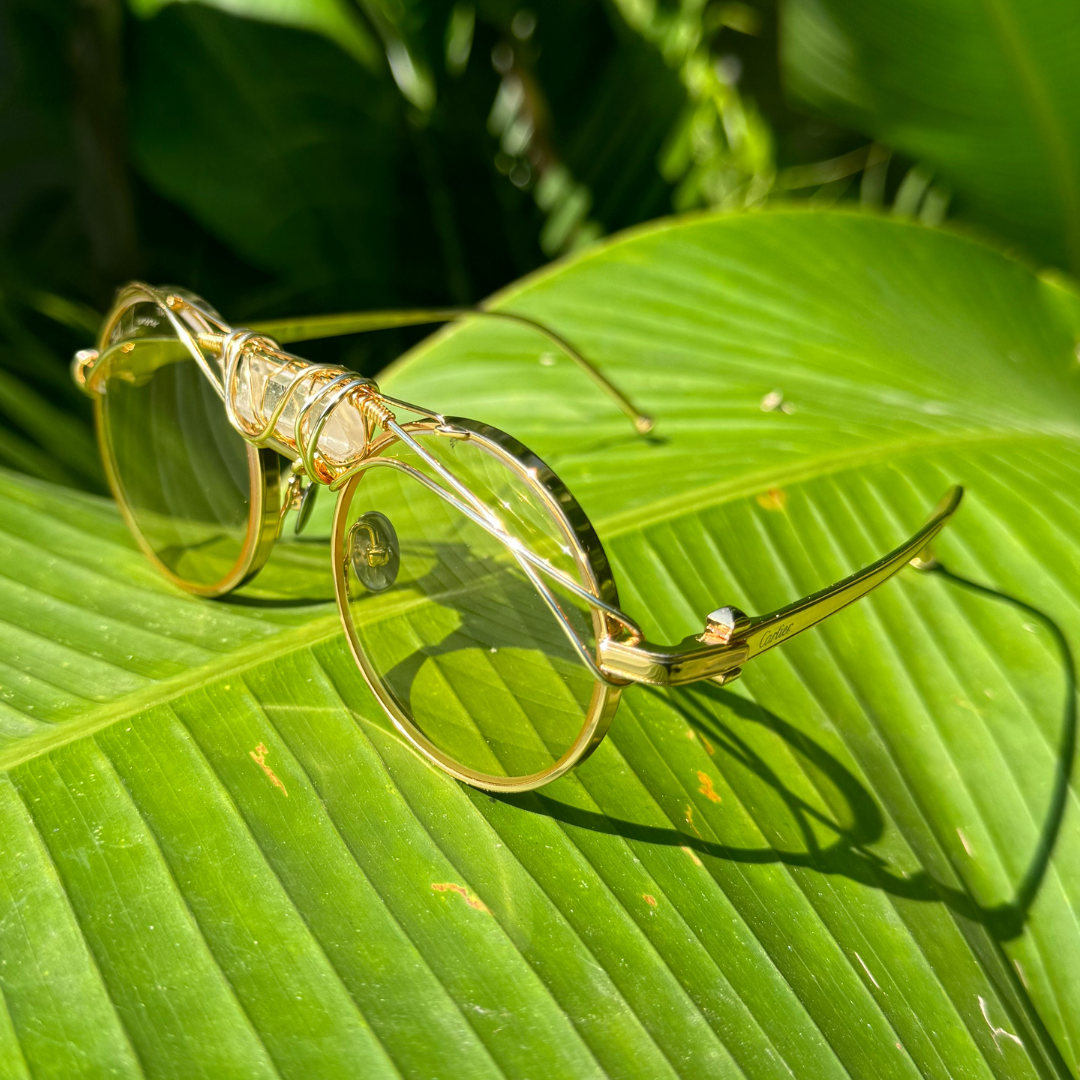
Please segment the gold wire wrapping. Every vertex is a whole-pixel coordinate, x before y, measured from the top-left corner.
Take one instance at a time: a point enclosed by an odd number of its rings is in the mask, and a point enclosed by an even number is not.
[[[295,450],[308,477],[330,485],[362,460],[372,433],[394,418],[392,413],[381,401],[373,381],[331,365],[313,364],[283,351],[273,339],[247,330],[233,330],[222,339],[220,362],[223,369],[224,401],[230,423],[252,444],[264,447],[277,440]],[[333,459],[319,448],[320,437],[335,408],[354,406],[361,419],[364,438],[354,454],[341,460]],[[257,357],[271,367],[258,394],[251,364]],[[278,424],[294,398],[299,402],[290,431],[279,431]],[[268,415],[266,411],[267,392],[274,383],[281,395]],[[245,386],[252,418],[244,416],[237,404]]]

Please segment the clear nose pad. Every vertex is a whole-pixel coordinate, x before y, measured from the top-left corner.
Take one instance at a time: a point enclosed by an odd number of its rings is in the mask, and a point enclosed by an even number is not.
[[[400,560],[399,544],[396,532],[390,520],[380,512],[372,511],[361,515],[349,530],[347,551],[350,564],[357,578],[371,593],[384,591],[393,585],[398,575]]]

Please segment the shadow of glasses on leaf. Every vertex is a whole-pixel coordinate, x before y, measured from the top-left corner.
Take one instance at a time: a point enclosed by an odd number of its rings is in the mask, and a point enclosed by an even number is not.
[[[776,863],[840,875],[897,896],[917,901],[943,902],[960,915],[985,925],[999,942],[1019,936],[1046,873],[1063,822],[1076,747],[1076,672],[1071,648],[1059,625],[1046,613],[1016,597],[959,576],[939,563],[928,570],[954,587],[1019,610],[1047,630],[1059,654],[1064,680],[1064,698],[1052,789],[1033,856],[1010,901],[991,906],[980,905],[967,891],[937,880],[926,870],[900,875],[870,849],[885,831],[885,818],[872,793],[840,761],[802,731],[754,702],[704,682],[664,693],[644,686],[636,691],[660,697],[737,766],[749,772],[783,804],[802,837],[803,851],[785,851],[770,847],[741,848],[706,839],[681,829],[642,824],[575,806],[539,792],[496,796],[470,790],[470,798],[495,798],[526,811],[545,815],[572,826],[652,844],[675,846],[720,859],[747,864]],[[535,599],[535,590],[508,558],[479,557],[464,545],[443,542],[425,545],[429,570],[410,584],[426,600],[457,613],[457,626],[400,660],[384,676],[407,708],[418,672],[429,662],[471,650],[537,650],[552,660],[569,660],[566,640],[553,622],[541,627],[521,617]],[[716,705],[745,723],[763,725],[777,736],[836,792],[844,809],[844,823],[801,798],[737,730],[717,715]],[[324,583],[310,596],[227,597],[234,603],[273,607],[325,603]],[[821,844],[821,829],[835,834],[833,843]],[[296,565],[285,576],[296,582]]]
[[[750,772],[781,800],[802,834],[804,851],[783,851],[770,847],[742,848],[707,840],[681,829],[641,824],[577,807],[539,792],[516,795],[474,796],[498,799],[528,812],[549,816],[568,825],[650,844],[675,846],[723,860],[749,864],[779,863],[839,875],[909,900],[943,903],[960,915],[984,925],[998,942],[1019,937],[1045,875],[1064,819],[1076,746],[1076,672],[1071,648],[1059,625],[1049,615],[1018,598],[960,577],[939,564],[930,570],[954,586],[991,600],[1012,605],[1047,629],[1059,653],[1064,675],[1065,695],[1051,796],[1032,859],[1009,901],[991,906],[980,905],[966,890],[940,882],[925,870],[903,876],[868,848],[883,835],[886,820],[873,795],[849,769],[805,733],[747,699],[708,684],[676,689],[666,695],[654,690],[645,691],[662,697],[698,732],[715,744],[715,750]],[[766,726],[833,787],[845,805],[847,824],[840,823],[796,794],[738,731],[717,716],[716,704],[743,721]],[[822,846],[814,826],[834,832],[836,841]]]
[[[253,581],[234,592],[215,598],[215,602],[229,606],[256,609],[302,609],[333,605],[335,601],[331,547],[329,537],[294,536],[278,540],[270,560]]]
[[[528,774],[548,767],[569,749],[586,719],[595,679],[579,659],[569,639],[511,553],[499,543],[487,552],[465,543],[443,540],[402,542],[400,568],[396,583],[383,593],[367,594],[350,573],[354,627],[369,663],[383,686],[418,729],[441,751],[467,767],[508,776]],[[584,642],[592,639],[591,616],[556,584],[551,588]]]

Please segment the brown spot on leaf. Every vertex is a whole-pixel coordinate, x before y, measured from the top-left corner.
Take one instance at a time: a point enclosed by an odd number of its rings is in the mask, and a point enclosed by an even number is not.
[[[646,903],[652,907],[656,908],[657,904],[656,898],[649,894],[643,894],[643,898]]]
[[[274,772],[271,767],[267,765],[265,759],[269,751],[262,742],[255,749],[249,752],[251,758],[255,761],[268,777],[273,785],[281,790],[284,796],[288,797],[287,791],[284,785]]]
[[[697,771],[697,777],[701,785],[699,790],[710,802],[719,803],[722,801],[720,794],[715,791],[711,777],[706,773],[702,771]]]
[[[687,823],[700,838],[701,834],[693,823],[692,807],[688,805],[685,814],[685,819]]]
[[[757,495],[757,502],[763,509],[777,512],[782,511],[786,508],[787,497],[786,493],[783,489],[777,488],[770,488],[767,492]]]
[[[686,853],[695,865],[699,867],[703,866],[702,860],[698,856],[689,846],[682,846],[681,850]]]
[[[490,914],[489,909],[478,896],[459,884],[451,882],[444,883],[432,883],[431,887],[434,891],[454,893],[461,896],[472,909]]]

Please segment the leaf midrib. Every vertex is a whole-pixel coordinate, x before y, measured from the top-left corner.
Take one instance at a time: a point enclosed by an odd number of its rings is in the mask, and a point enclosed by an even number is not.
[[[78,717],[58,723],[52,729],[34,734],[0,751],[0,774],[110,726],[173,700],[218,678],[240,673],[305,647],[316,645],[343,633],[339,615],[335,612],[251,644],[102,705]],[[1061,433],[1051,435],[1031,432],[975,431],[940,437],[920,438],[821,456],[773,470],[758,470],[733,480],[702,487],[653,503],[650,507],[597,519],[595,524],[604,541],[690,511],[714,507],[783,483],[800,483],[816,477],[933,448],[1036,441],[1054,442],[1066,437]]]
[[[341,632],[340,618],[336,612],[279,634],[268,640],[260,640],[230,653],[95,708],[79,717],[56,724],[54,728],[31,736],[0,752],[0,772],[8,771],[18,765],[101,730],[111,724],[169,702],[220,677],[236,674],[304,647],[317,644]]]
[[[766,468],[745,473],[734,479],[694,488],[654,502],[645,507],[596,518],[594,524],[603,541],[692,511],[753,495],[780,485],[798,483],[851,468],[878,463],[932,449],[1019,442],[1058,441],[1067,438],[1080,442],[1080,436],[1060,431],[1053,433],[979,429],[942,436],[929,436],[878,444],[790,462],[778,468]]]

